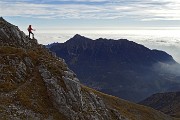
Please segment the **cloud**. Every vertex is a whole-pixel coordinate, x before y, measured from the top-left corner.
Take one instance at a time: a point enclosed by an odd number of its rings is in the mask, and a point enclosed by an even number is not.
[[[154,64],[153,68],[158,71],[161,71],[162,73],[162,71],[177,75],[178,76],[180,76],[180,64],[168,64],[159,62],[159,63]],[[180,82],[180,80],[178,79],[179,84]]]
[[[50,18],[65,18],[63,19],[69,18],[74,19],[78,18],[93,19],[119,19],[124,18],[135,19],[143,21],[165,20],[180,20],[180,7],[180,1],[176,0],[143,0],[145,1],[139,0],[118,0],[114,1],[100,0],[49,0],[41,0],[37,1],[33,0],[1,0],[0,3],[1,7],[0,8],[0,14],[3,16],[18,16],[29,17]]]

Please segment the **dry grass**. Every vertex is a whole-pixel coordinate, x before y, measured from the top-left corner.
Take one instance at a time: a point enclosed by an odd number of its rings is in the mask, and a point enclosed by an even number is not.
[[[38,70],[37,66],[41,64],[45,64],[45,61],[53,61],[51,62],[53,63],[56,59],[51,56],[46,50],[38,48],[37,49],[25,50],[17,48],[11,47],[0,47],[0,50],[1,56],[5,57],[9,56],[10,59],[15,59],[12,57],[16,57],[22,61],[23,61],[25,57],[29,57],[34,65],[33,72],[30,73],[28,69],[26,72],[27,72],[27,77],[26,75],[24,81],[17,84],[18,83],[14,83],[10,80],[14,78],[13,76],[8,76],[4,78],[4,82],[2,85],[0,82],[0,88],[1,92],[9,94],[11,92],[15,92],[17,93],[12,96],[6,97],[5,96],[0,98],[0,105],[4,105],[7,106],[11,104],[16,104],[17,100],[20,105],[21,105],[27,109],[31,110],[42,115],[46,118],[50,115],[55,119],[60,120],[67,120],[65,116],[59,112],[58,111],[53,105],[48,95],[46,87],[44,82]],[[63,75],[59,73],[62,71],[57,71],[61,65],[57,66],[54,65],[55,69],[54,73],[60,76]],[[8,70],[12,73],[16,72],[14,68],[12,70],[12,65],[11,68],[7,67],[3,70],[6,74]],[[2,64],[8,65],[10,66],[8,61],[6,60],[5,60],[0,62]],[[54,70],[54,67],[50,69]],[[43,60],[44,60],[44,61],[40,61]]]
[[[3,54],[7,54],[5,55],[12,54],[17,54],[22,56],[25,55],[25,54],[22,49],[14,47],[4,46],[3,48],[1,45],[0,49],[0,53]]]
[[[119,111],[123,116],[128,118],[132,120],[163,120],[166,118],[170,117],[164,114],[149,107],[147,107],[133,103],[127,101],[119,98],[102,93],[94,90],[85,86],[82,86],[82,90],[87,92],[90,91],[101,97],[105,102],[107,105]],[[172,118],[172,119],[177,120],[179,119]]]

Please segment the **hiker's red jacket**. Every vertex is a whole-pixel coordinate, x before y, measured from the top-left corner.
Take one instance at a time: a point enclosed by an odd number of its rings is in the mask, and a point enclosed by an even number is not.
[[[32,30],[31,26],[29,26],[28,29],[29,32],[32,32],[33,28]]]

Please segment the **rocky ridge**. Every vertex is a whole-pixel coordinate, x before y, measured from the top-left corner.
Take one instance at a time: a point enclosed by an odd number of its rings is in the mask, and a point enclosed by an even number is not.
[[[73,71],[69,69],[67,65],[63,59],[57,57],[42,45],[38,44],[35,39],[30,39],[21,31],[15,26],[9,23],[2,18],[0,18],[0,87],[0,119],[12,119],[16,120],[23,119],[33,119],[37,120],[42,119],[51,120],[55,119],[60,120],[111,120],[141,120],[154,120],[174,120],[172,118],[159,112],[147,107],[141,106],[110,96],[104,94],[91,89],[86,87],[81,84]],[[146,118],[148,113],[150,116]]]

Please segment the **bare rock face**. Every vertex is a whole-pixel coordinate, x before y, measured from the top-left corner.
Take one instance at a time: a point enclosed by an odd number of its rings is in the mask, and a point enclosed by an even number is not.
[[[47,87],[48,93],[48,94],[53,102],[53,105],[62,113],[69,117],[69,119],[74,120],[109,120],[110,117],[111,119],[111,114],[109,114],[109,109],[105,104],[102,99],[93,93],[84,93],[81,88],[81,85],[79,81],[75,76],[77,76],[71,70],[67,69],[67,71],[63,71],[63,74],[62,79],[57,79],[59,78],[52,75],[51,75],[50,71],[48,71],[46,67],[41,65],[40,67],[39,65],[39,71]],[[116,116],[117,120],[124,120],[118,112],[117,113],[113,115]],[[60,82],[61,80],[61,85],[57,82]],[[116,112],[115,109],[114,112]]]

